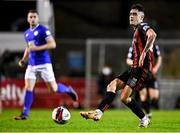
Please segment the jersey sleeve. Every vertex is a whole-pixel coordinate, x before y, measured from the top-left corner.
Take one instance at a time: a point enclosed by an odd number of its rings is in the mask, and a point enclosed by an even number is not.
[[[47,39],[48,37],[52,36],[52,35],[49,29],[45,27],[42,27],[41,31],[43,38]]]
[[[139,30],[144,34],[146,34],[146,33],[151,27],[146,23],[141,23],[139,26]]]

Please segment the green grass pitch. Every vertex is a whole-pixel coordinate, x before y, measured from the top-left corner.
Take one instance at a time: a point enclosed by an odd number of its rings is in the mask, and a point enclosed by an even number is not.
[[[151,123],[149,127],[145,129],[138,128],[138,125],[139,121],[135,115],[129,110],[123,109],[109,110],[107,111],[99,122],[95,122],[91,120],[86,120],[82,118],[79,114],[80,110],[70,110],[72,116],[70,120],[67,124],[61,125],[54,122],[51,118],[51,114],[52,110],[38,109],[32,109],[30,113],[30,117],[28,120],[22,121],[16,121],[12,118],[16,115],[19,114],[19,110],[7,109],[9,110],[3,110],[3,113],[0,114],[0,132],[180,132],[180,110],[166,110],[153,111],[153,117]]]

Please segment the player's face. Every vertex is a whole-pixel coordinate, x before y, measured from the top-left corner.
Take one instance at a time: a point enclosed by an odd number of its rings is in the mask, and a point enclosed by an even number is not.
[[[32,27],[36,26],[39,22],[39,18],[37,13],[28,13],[28,17],[27,20],[29,23],[31,27]]]
[[[136,9],[131,9],[130,12],[129,17],[130,25],[135,26],[136,26],[142,22],[144,17],[144,13],[139,11]]]

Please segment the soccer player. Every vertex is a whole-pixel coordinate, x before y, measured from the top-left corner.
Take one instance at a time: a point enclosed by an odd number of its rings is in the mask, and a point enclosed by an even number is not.
[[[158,82],[156,76],[158,71],[160,67],[162,62],[162,58],[160,53],[160,49],[158,45],[156,44],[154,44],[153,51],[154,58],[153,67],[151,72],[149,72],[148,76],[149,78],[146,84],[145,88],[144,88],[140,91],[139,92],[140,99],[141,101],[142,107],[144,110],[147,116],[150,118],[152,117],[152,114],[150,110],[152,104],[155,104],[156,108],[158,107],[159,92],[158,88]],[[133,52],[132,47],[130,47],[128,53],[127,60],[126,58],[126,62],[130,67],[133,63]]]
[[[154,31],[148,24],[143,22],[144,18],[144,9],[142,5],[138,4],[134,4],[131,8],[129,16],[130,25],[134,28],[134,34],[132,43],[133,49],[134,58],[133,61],[133,65],[129,68],[123,73],[113,80],[107,87],[107,92],[105,97],[99,105],[97,109],[94,111],[80,112],[81,116],[87,119],[92,119],[96,121],[100,120],[106,109],[107,109],[114,99],[117,91],[121,89],[121,93],[120,98],[123,103],[140,119],[139,127],[148,127],[150,120],[144,113],[139,105],[131,96],[132,92],[135,91],[139,91],[148,79],[148,72],[151,71],[152,67],[153,55],[153,45],[156,37],[156,33]]]
[[[149,79],[146,85],[146,88],[142,89],[140,92],[140,98],[142,102],[142,107],[145,111],[148,117],[150,118],[152,117],[152,113],[150,111],[150,107],[153,105],[155,105],[157,109],[158,107],[159,92],[159,88],[157,78],[156,76],[158,71],[160,67],[162,62],[162,58],[160,54],[160,50],[158,45],[156,45],[158,44],[154,45],[153,49],[154,55],[154,60],[155,58],[153,65],[152,71],[148,73]]]
[[[102,71],[100,73],[98,77],[98,94],[102,97],[104,97],[106,93],[106,87],[114,78],[114,72],[113,72],[111,67],[107,65],[105,65],[104,67],[103,65]]]
[[[56,43],[50,31],[44,26],[40,24],[39,23],[39,16],[37,11],[35,10],[29,10],[28,14],[27,15],[27,20],[29,24],[30,28],[25,31],[24,34],[25,41],[26,41],[28,46],[27,47],[24,52],[24,54],[22,58],[19,62],[19,66],[23,67],[24,66],[26,61],[28,60],[28,65],[25,74],[25,86],[24,88],[26,89],[24,101],[24,105],[23,110],[20,116],[16,116],[14,120],[25,120],[28,118],[31,105],[32,105],[33,99],[33,91],[36,81],[37,77],[40,76],[45,82],[48,88],[49,88],[55,92],[60,93],[66,93],[71,96],[71,98],[75,101],[79,100],[78,99],[77,93],[74,91],[72,87],[69,87],[61,83],[57,84],[55,78],[52,66],[50,57],[48,51],[48,50],[53,49],[56,47]]]
[[[2,98],[1,98],[1,89],[0,89],[0,113],[2,113]],[[1,82],[1,81],[0,81]],[[1,84],[1,83],[0,83]],[[1,87],[1,86],[0,86]]]

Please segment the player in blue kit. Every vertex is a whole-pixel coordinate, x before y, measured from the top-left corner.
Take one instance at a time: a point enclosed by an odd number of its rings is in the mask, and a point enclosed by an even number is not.
[[[24,101],[24,105],[23,110],[20,116],[16,116],[14,120],[25,120],[28,118],[31,105],[32,105],[33,99],[33,91],[36,82],[37,76],[41,76],[41,77],[45,82],[48,88],[49,88],[55,92],[60,93],[65,93],[71,96],[72,99],[76,102],[78,101],[78,97],[76,92],[74,91],[72,87],[65,86],[64,84],[60,83],[57,84],[55,78],[52,66],[50,57],[48,51],[49,49],[53,49],[56,48],[56,43],[50,31],[44,26],[40,24],[39,23],[39,19],[38,12],[35,10],[30,10],[27,16],[27,20],[30,26],[30,28],[24,32],[24,38],[28,45],[24,52],[24,54],[22,58],[19,62],[19,67],[23,67],[26,61],[28,60],[28,65],[25,74],[25,86],[24,88],[26,89]]]

